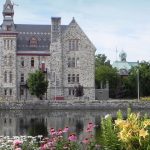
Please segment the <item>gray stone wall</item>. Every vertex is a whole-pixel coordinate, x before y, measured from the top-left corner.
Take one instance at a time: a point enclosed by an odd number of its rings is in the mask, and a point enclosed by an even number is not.
[[[14,35],[1,35],[0,40],[0,53],[1,69],[0,75],[1,93],[1,97],[5,98],[3,99],[8,99],[15,100],[17,97],[17,92],[16,77],[17,79],[16,72],[16,36]],[[11,78],[10,76],[11,73]]]
[[[65,91],[64,96],[65,94],[65,99],[70,99],[71,97],[72,96],[68,96],[68,92],[67,88],[70,88],[79,85],[77,84],[83,85],[84,89],[84,96],[89,98],[90,99],[95,99],[95,48],[93,45],[81,29],[75,21],[74,19],[70,24],[66,32],[63,34],[62,39],[63,47],[62,45],[63,51],[63,56],[64,82]],[[75,75],[79,74],[79,83],[72,83],[74,84],[68,83],[68,74],[75,74]],[[78,66],[72,67],[68,67],[68,60],[69,56],[71,58],[75,58],[75,59],[79,58],[79,62]],[[70,50],[69,47],[69,40],[78,40],[78,48],[75,50]]]

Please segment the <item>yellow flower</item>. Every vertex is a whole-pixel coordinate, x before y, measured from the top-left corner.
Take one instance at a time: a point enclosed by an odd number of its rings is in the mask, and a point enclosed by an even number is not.
[[[117,125],[119,128],[123,128],[124,124],[125,124],[125,120],[119,119],[115,120],[116,127]]]
[[[143,123],[145,129],[147,126],[150,126],[150,120],[145,120]]]
[[[144,138],[148,135],[148,131],[143,129],[142,128],[139,132],[139,136]]]

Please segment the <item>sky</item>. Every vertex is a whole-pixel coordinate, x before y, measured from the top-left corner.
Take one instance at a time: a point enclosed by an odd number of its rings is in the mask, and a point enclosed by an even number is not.
[[[144,60],[149,62],[150,58],[150,0],[12,0],[15,4],[15,8],[14,22],[17,24],[51,24],[51,17],[61,17],[62,23],[66,25],[70,23],[73,17],[75,18],[77,22],[95,46],[97,50],[95,54],[105,54],[112,62],[119,59],[119,54],[122,50],[127,53],[127,61],[135,62]],[[2,12],[5,0],[0,0],[0,11]],[[3,19],[2,13],[0,16],[0,23]]]

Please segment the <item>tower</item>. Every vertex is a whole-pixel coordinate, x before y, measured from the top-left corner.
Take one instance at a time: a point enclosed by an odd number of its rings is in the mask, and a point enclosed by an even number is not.
[[[15,29],[14,21],[13,20],[14,12],[13,5],[10,0],[6,0],[6,1],[3,7],[3,22],[0,29],[0,65],[1,63],[0,72],[0,83],[1,91],[0,89],[1,95],[4,99],[8,99],[15,100],[16,98],[17,93],[16,74],[16,43],[17,33]]]

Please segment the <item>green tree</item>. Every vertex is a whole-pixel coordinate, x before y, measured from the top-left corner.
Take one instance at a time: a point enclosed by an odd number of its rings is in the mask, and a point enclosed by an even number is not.
[[[95,56],[95,78],[96,88],[100,88],[100,85],[102,81],[104,84],[108,81],[109,82],[110,96],[110,97],[114,98],[116,97],[116,93],[117,87],[118,86],[120,82],[120,78],[118,74],[117,69],[113,68],[111,65],[109,60],[107,60],[107,57],[103,54],[99,54]]]
[[[96,68],[102,65],[111,66],[110,64],[110,60],[107,60],[107,56],[106,56],[103,54],[97,54],[95,57],[95,66]]]
[[[126,89],[127,89],[127,91],[126,96],[131,97],[135,97],[133,98],[137,97],[137,69],[139,69],[139,75],[140,91],[140,96],[150,96],[150,87],[149,89],[150,81],[150,63],[145,61],[144,61],[140,63],[139,62],[139,66],[134,67],[130,70],[130,74],[129,74],[128,78],[127,78],[123,81]]]
[[[83,86],[79,84],[78,86],[75,86],[75,96],[78,97],[82,97],[84,95]]]
[[[44,94],[46,93],[48,86],[48,82],[49,81],[45,80],[45,75],[42,71],[38,70],[34,73],[30,73],[29,75],[29,79],[28,77],[27,83],[29,88],[29,90],[32,96],[33,95],[34,95],[41,99],[42,99]]]

